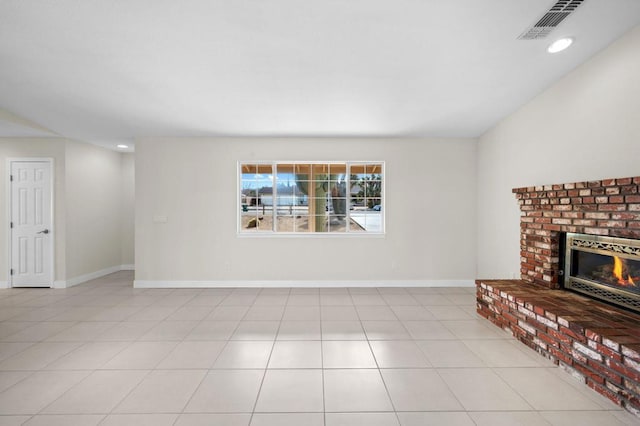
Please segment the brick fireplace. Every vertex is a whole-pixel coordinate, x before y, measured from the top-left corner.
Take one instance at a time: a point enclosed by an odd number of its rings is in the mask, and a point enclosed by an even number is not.
[[[636,177],[519,188],[513,190],[520,206],[521,214],[521,278],[528,282],[542,285],[548,288],[560,288],[558,279],[560,232],[568,232],[640,239],[640,196],[639,192],[640,177]]]
[[[556,363],[593,389],[640,417],[640,315],[562,289],[560,257],[561,237],[565,232],[640,239],[640,177],[622,178],[518,188],[513,190],[520,206],[521,216],[520,252],[521,256],[521,280],[477,280],[478,313],[500,327],[509,330],[520,341]]]

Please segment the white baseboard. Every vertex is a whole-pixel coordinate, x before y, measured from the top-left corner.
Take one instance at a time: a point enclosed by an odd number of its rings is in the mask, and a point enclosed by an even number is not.
[[[68,280],[55,280],[52,288],[57,289],[62,289],[71,287],[115,272],[122,271],[131,271],[135,270],[135,265],[129,264],[124,265],[119,265],[107,268],[87,274],[72,278]],[[11,288],[8,281],[0,281],[0,289],[6,289]]]
[[[87,274],[76,277],[66,280],[60,280],[54,282],[54,288],[58,289],[63,288],[67,288],[95,279],[102,277],[109,274],[123,270],[134,270],[134,265],[118,265],[111,267],[107,268]]]
[[[262,281],[258,280],[230,280],[208,281],[171,281],[148,280],[134,280],[134,288],[254,288],[258,287],[263,288],[280,288],[284,287],[301,288],[314,288],[319,287],[323,288],[338,287],[475,287],[475,280],[377,280],[373,281],[365,280],[341,281],[318,281],[296,280],[287,281],[273,280],[266,280]]]

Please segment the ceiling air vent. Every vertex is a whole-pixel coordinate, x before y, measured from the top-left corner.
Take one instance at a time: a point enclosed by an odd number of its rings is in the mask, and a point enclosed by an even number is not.
[[[562,22],[582,4],[585,0],[559,0],[531,27],[521,34],[518,38],[524,40],[542,39],[547,37],[551,32],[555,28]]]

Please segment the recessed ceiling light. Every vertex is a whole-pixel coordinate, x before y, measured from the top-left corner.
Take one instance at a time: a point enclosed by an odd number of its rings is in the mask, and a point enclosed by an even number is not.
[[[123,144],[119,144],[118,143],[117,148],[121,149],[125,149],[128,148],[128,145]]]
[[[564,50],[570,46],[573,42],[573,38],[563,38],[557,40],[550,45],[547,50],[550,53],[556,53]]]

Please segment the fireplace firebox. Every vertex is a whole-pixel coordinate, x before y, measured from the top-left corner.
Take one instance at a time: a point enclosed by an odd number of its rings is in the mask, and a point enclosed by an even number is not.
[[[584,294],[640,313],[640,240],[584,234],[567,233],[565,241],[564,272],[564,288]]]

